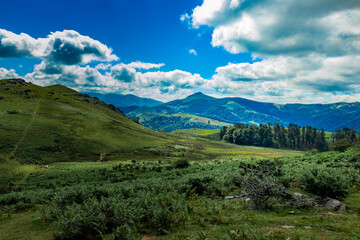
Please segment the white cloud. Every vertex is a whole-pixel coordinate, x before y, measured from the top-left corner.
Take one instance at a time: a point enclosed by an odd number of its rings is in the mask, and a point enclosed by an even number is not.
[[[215,47],[222,47],[227,51],[234,54],[245,52],[250,52],[255,60],[260,58],[261,62],[249,63],[230,63],[226,66],[216,68],[216,74],[206,84],[207,88],[214,89],[225,94],[235,94],[258,100],[266,100],[280,102],[328,102],[340,100],[353,101],[360,93],[360,2],[355,0],[346,0],[342,1],[330,0],[305,1],[287,0],[261,0],[257,1],[245,0],[204,0],[202,4],[193,9],[191,20],[193,28],[207,26],[213,29],[212,40],[211,44]]]
[[[349,56],[326,58],[315,55],[299,58],[286,56],[274,57],[259,62],[234,64],[230,63],[226,66],[217,68],[216,73],[211,80],[206,83],[206,87],[228,95],[236,95],[256,100],[265,101],[271,101],[280,103],[295,102],[313,103],[316,102],[353,101],[359,101],[354,97],[360,95],[360,67],[359,69],[360,56]]]
[[[360,22],[360,2],[353,0],[338,1],[334,0],[303,1],[289,0],[261,0],[256,2],[248,0],[237,1],[233,0],[204,0],[203,4],[195,8],[191,17],[195,28],[204,25],[214,27],[212,42],[213,46],[222,46],[228,51],[233,53],[246,52],[248,51],[262,56],[267,55],[290,54],[302,54],[310,52],[316,52],[324,54],[347,54],[354,51],[359,52],[360,30],[359,26]]]
[[[156,64],[151,63],[147,63],[136,61],[137,62],[132,62],[128,64],[124,64],[127,66],[131,68],[142,69],[147,70],[155,68],[159,69],[160,68],[164,66],[166,64],[162,63]]]
[[[119,64],[112,67],[111,68],[111,76],[115,79],[123,82],[127,82],[127,83],[135,81],[136,70],[124,64]]]
[[[76,64],[86,64],[92,61],[114,61],[118,60],[118,57],[112,53],[112,49],[103,44],[98,41],[86,36],[81,35],[77,32],[72,30],[57,31],[50,34],[45,38],[41,38],[35,39],[25,33],[17,34],[11,32],[0,28],[0,58],[17,57],[32,57],[45,59],[49,62],[57,64],[75,65]]]
[[[13,78],[17,78],[19,77],[17,73],[16,73],[14,69],[12,69],[8,70],[4,68],[0,68],[0,79]]]
[[[195,56],[197,56],[198,55],[196,51],[197,50],[191,49],[190,48],[189,53]]]
[[[187,21],[191,18],[188,13],[184,13],[186,14],[182,14],[180,17],[180,21],[182,22]]]
[[[40,64],[36,65],[34,71],[26,75],[25,79],[37,84],[42,85],[62,84],[80,91],[94,91],[118,93],[131,93],[139,96],[152,98],[164,101],[175,100],[173,99],[184,97],[192,93],[192,89],[203,85],[207,81],[198,74],[193,74],[179,70],[175,70],[167,72],[161,71],[138,71],[135,69],[144,70],[161,67],[164,64],[158,64],[135,62],[127,64],[118,64],[104,70],[105,72],[101,73],[98,71],[99,67],[93,68],[89,66],[67,65],[54,65],[44,60]]]
[[[105,70],[109,69],[112,65],[113,64],[107,64],[101,63],[97,65],[96,64],[95,69],[101,70]]]
[[[25,33],[17,34],[4,30],[0,29],[0,58],[15,57],[31,57],[43,59],[40,64],[35,65],[33,72],[26,74],[25,79],[41,86],[56,84],[62,84],[80,91],[87,91],[91,90],[95,91],[108,92],[131,93],[141,96],[150,97],[161,100],[172,100],[179,97],[184,97],[192,92],[192,88],[200,86],[206,81],[198,74],[194,74],[179,70],[175,70],[167,72],[161,71],[150,71],[148,70],[159,69],[164,66],[164,63],[148,63],[137,61],[126,64],[120,63],[115,65],[102,63],[98,64],[94,67],[87,65],[88,63],[101,61],[110,62],[118,59],[107,46],[89,37],[83,36],[74,31],[66,30],[62,32],[56,32],[52,33],[45,38],[41,38],[35,39]],[[7,70],[0,67],[0,77],[7,78],[18,77],[14,70]]]
[[[182,23],[186,23],[189,27],[190,26],[192,25],[191,20],[191,16],[187,13],[183,14],[180,16],[180,20]]]

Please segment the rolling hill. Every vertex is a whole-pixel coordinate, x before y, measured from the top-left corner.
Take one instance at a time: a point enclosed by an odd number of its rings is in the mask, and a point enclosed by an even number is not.
[[[129,119],[117,108],[87,95],[80,93],[61,85],[42,87],[26,82],[21,79],[0,80],[0,162],[16,161],[22,163],[49,163],[57,161],[99,161],[108,156],[123,154],[140,148],[160,145],[169,141],[170,137],[165,134],[151,130]]]
[[[229,123],[222,122],[212,119],[204,117],[194,115],[186,114],[170,114],[170,115],[155,113],[145,113],[141,114],[137,114],[135,118],[142,124],[147,127],[151,128],[155,130],[163,130],[169,132],[180,129],[191,129],[195,128],[212,129],[216,129],[220,128],[224,126],[229,126]]]
[[[216,98],[205,95],[201,93],[196,93],[186,98],[173,101],[152,107],[140,107],[127,112],[127,115],[132,118],[135,118],[141,114],[148,113],[153,113],[169,115],[170,114],[188,114],[200,116],[216,120],[227,123],[253,123],[257,124],[264,123],[273,123],[277,122],[283,125],[287,125],[293,123],[303,126],[310,125],[319,129],[323,128],[327,131],[334,131],[345,126],[359,130],[360,128],[360,103],[343,103],[321,104],[279,104],[258,102],[242,98]],[[140,121],[142,124],[146,124],[150,129],[155,127],[151,125]],[[205,126],[199,128],[207,128]],[[164,130],[167,127],[163,126]]]

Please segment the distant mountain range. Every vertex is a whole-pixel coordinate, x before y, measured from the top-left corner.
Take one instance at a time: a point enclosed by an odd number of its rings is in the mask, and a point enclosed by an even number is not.
[[[277,122],[285,126],[290,123],[294,123],[303,126],[309,125],[319,129],[323,128],[327,131],[334,131],[345,126],[359,130],[360,128],[360,102],[352,103],[312,104],[280,104],[259,102],[246,99],[233,97],[229,98],[216,98],[200,93],[196,93],[184,99],[177,100],[155,106],[137,107],[122,109],[127,116],[138,119],[144,125],[154,129],[167,129],[171,122],[161,121],[162,127],[155,117],[157,113],[159,120],[164,115],[170,116],[174,114],[187,114],[199,116],[218,121],[222,124],[227,123],[231,124],[236,123],[251,123],[255,124],[266,123],[273,123]],[[144,114],[152,113],[151,123],[147,119]],[[212,128],[210,124],[195,127],[203,128]],[[182,126],[187,125],[183,123],[177,125]],[[188,119],[183,121],[190,121]]]
[[[97,97],[100,100],[113,105],[122,109],[123,108],[133,107],[129,109],[133,109],[139,107],[151,107],[159,105],[163,103],[163,102],[148,98],[143,98],[130,94],[125,95],[117,94],[103,94],[97,93],[85,92],[83,93],[93,97]]]

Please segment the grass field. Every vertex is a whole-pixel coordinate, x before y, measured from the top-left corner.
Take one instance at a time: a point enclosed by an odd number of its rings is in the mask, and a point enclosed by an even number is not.
[[[113,156],[124,155],[139,148],[159,146],[170,143],[176,139],[163,132],[152,131],[129,119],[112,106],[90,97],[60,85],[42,87],[20,80],[0,80],[0,168],[0,185],[5,184],[12,180],[16,181],[24,176],[15,168],[20,164],[50,164],[55,162],[74,161],[98,161],[104,158],[109,158]]]
[[[183,129],[174,131],[173,133],[180,134],[192,135],[203,136],[207,136],[215,134],[218,134],[220,131],[220,129],[199,129],[195,128],[193,129]]]
[[[172,160],[163,160],[129,161],[131,160],[100,162],[73,162],[55,163],[46,168],[38,168],[34,165],[22,165],[16,169],[27,178],[17,182],[13,192],[1,196],[2,212],[0,223],[0,239],[52,239],[55,235],[58,240],[65,236],[64,228],[65,220],[73,224],[85,224],[82,220],[90,217],[85,211],[89,211],[88,207],[78,213],[76,209],[84,204],[95,204],[90,208],[96,211],[96,204],[100,204],[114,196],[122,198],[125,204],[128,198],[131,202],[144,201],[143,194],[147,194],[148,202],[145,209],[156,208],[156,196],[173,196],[169,204],[173,204],[168,213],[150,212],[153,219],[163,218],[170,223],[160,230],[157,224],[137,226],[144,230],[129,233],[125,239],[320,239],[358,239],[360,231],[357,227],[360,223],[360,207],[359,178],[354,182],[355,186],[351,188],[349,194],[343,200],[347,208],[345,212],[324,208],[300,208],[286,202],[274,200],[272,208],[267,210],[252,209],[251,204],[243,199],[224,200],[223,196],[240,195],[242,191],[233,180],[232,174],[240,173],[239,167],[240,163],[267,165],[270,170],[277,164],[282,170],[281,181],[286,181],[290,192],[308,193],[298,185],[300,177],[293,173],[301,174],[297,168],[301,166],[305,167],[316,162],[321,166],[334,166],[338,164],[337,159],[344,159],[341,169],[352,169],[349,164],[360,153],[355,150],[344,154],[330,153],[294,157],[292,153],[275,161],[248,157],[243,159],[190,161],[190,168],[176,168]],[[51,207],[64,204],[62,219],[52,217],[51,211],[56,211]],[[91,239],[113,239],[114,235],[105,231],[100,238],[93,234]],[[80,214],[78,220],[70,218],[70,208],[74,215]],[[76,231],[71,225],[65,225],[66,231]],[[265,149],[257,149],[263,153]],[[90,239],[78,237],[77,239]]]

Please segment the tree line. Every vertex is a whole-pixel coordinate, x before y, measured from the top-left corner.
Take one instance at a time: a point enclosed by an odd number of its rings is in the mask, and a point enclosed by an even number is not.
[[[283,149],[308,150],[316,149],[319,151],[325,151],[329,150],[329,145],[326,139],[326,134],[324,129],[318,130],[316,128],[309,126],[302,127],[291,122],[286,128],[278,123],[272,124],[261,124],[259,125],[238,123],[228,127],[223,127],[220,132],[220,139],[230,143],[234,143],[240,145],[248,145],[279,148]],[[333,144],[344,141],[354,144],[360,138],[354,129],[344,128],[338,130],[332,134]]]

